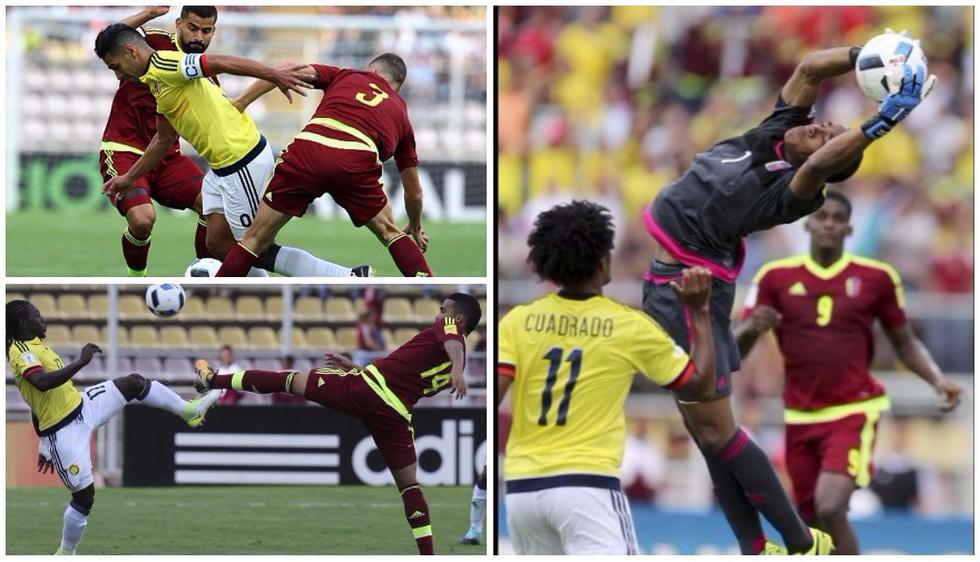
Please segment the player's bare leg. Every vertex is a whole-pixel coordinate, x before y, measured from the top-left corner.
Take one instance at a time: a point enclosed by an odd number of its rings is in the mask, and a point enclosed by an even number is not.
[[[365,224],[385,246],[402,274],[407,277],[432,276],[432,272],[418,244],[407,234],[395,224],[391,207],[389,202],[383,210]]]
[[[396,469],[390,469],[403,501],[406,518],[412,530],[420,554],[434,554],[434,549],[429,509],[417,479],[417,462],[408,466]]]
[[[834,554],[859,554],[859,547],[855,532],[847,518],[847,514],[850,498],[855,488],[854,481],[849,475],[826,471],[820,471],[817,481],[815,495],[815,510],[818,527],[827,532],[833,537],[836,549]]]
[[[203,197],[201,193],[198,193],[193,205],[192,209],[197,215],[197,226],[195,232],[195,253],[197,258],[206,258],[213,257],[207,246],[207,220],[203,213]]]
[[[730,397],[723,397],[709,402],[695,403],[678,403],[679,410],[712,471],[727,470],[740,485],[748,502],[770,522],[781,535],[789,552],[805,552],[813,547],[814,541],[809,529],[796,512],[765,453],[736,424],[733,416]],[[725,490],[725,496],[719,494],[719,501],[724,501],[732,490]],[[727,486],[725,480],[713,482],[720,488]]]
[[[155,210],[153,204],[148,202],[136,205],[126,211],[127,229],[122,236],[122,250],[129,272],[130,276],[140,277],[148,275],[146,271],[151,234],[156,218]]]

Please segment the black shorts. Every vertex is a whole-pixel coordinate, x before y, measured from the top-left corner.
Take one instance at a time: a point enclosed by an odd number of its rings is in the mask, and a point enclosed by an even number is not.
[[[669,285],[670,281],[679,280],[687,266],[682,264],[667,264],[654,260],[644,283],[643,306],[645,312],[657,321],[686,352],[690,353],[690,337],[684,304]],[[711,290],[710,315],[716,354],[716,374],[717,378],[714,398],[728,397],[731,393],[731,374],[740,368],[740,356],[731,326],[731,317],[735,296],[735,285],[713,278]]]

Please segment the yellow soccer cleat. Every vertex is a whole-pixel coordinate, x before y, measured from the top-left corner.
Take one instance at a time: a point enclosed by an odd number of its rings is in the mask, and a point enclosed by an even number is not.
[[[212,376],[217,373],[214,370],[205,359],[200,359],[196,361],[195,366],[196,379],[194,383],[194,387],[198,392],[202,394],[211,390],[210,383]]]
[[[813,539],[813,544],[810,549],[805,552],[798,553],[804,555],[829,555],[833,553],[835,549],[832,537],[827,533],[821,530],[811,527],[810,532]]]
[[[65,550],[60,545],[56,551],[55,551],[54,555],[72,555],[75,553]]]
[[[764,549],[759,555],[787,555],[788,553],[786,548],[776,543],[767,540],[765,544]]]
[[[212,390],[201,396],[188,402],[182,417],[187,422],[190,427],[195,428],[202,424],[208,411],[218,400],[222,395],[224,391],[219,389]]]

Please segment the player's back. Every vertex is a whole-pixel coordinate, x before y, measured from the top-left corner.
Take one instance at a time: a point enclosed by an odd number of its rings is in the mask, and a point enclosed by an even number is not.
[[[408,115],[407,105],[395,90],[379,75],[366,70],[346,69],[323,65],[312,65],[319,75],[314,87],[325,91],[310,124],[303,130],[323,134],[323,119],[334,119],[356,130],[371,139],[378,151],[379,161],[383,162],[394,155],[398,161],[399,169],[417,164],[415,153],[414,134]],[[333,129],[328,136],[333,136],[338,129]]]
[[[588,474],[618,476],[625,438],[624,403],[635,373],[641,371],[659,384],[666,385],[685,372],[689,360],[658,324],[642,313],[602,296],[576,297],[571,295],[552,294],[512,310],[500,322],[499,361],[502,369],[513,368],[512,403],[513,421],[507,445],[505,475],[508,480],[566,474]]]

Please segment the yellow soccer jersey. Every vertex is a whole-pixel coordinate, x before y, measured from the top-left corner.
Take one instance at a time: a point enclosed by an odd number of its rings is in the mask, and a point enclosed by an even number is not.
[[[185,139],[206,159],[212,168],[224,168],[236,163],[248,154],[260,142],[260,134],[255,124],[248,114],[238,111],[218,86],[206,79],[207,71],[206,55],[157,50],[151,57],[147,72],[139,80],[148,85],[157,102],[157,111],[165,116],[180,135]]]
[[[512,374],[514,379],[511,386],[513,420],[507,445],[504,472],[507,480],[565,474],[591,474],[618,477],[625,440],[624,403],[635,373],[640,372],[659,385],[670,386],[681,383],[691,375],[694,368],[687,355],[655,321],[643,313],[604,297],[567,298],[558,294],[550,294],[529,304],[518,307],[506,314],[499,323],[498,368],[501,374]]]
[[[43,431],[55,425],[76,409],[81,404],[81,395],[70,380],[57,387],[46,391],[39,390],[27,380],[32,373],[58,370],[64,367],[63,361],[42,339],[36,338],[28,341],[14,341],[8,350],[9,364],[13,372],[15,384],[37,420],[39,431]]]

